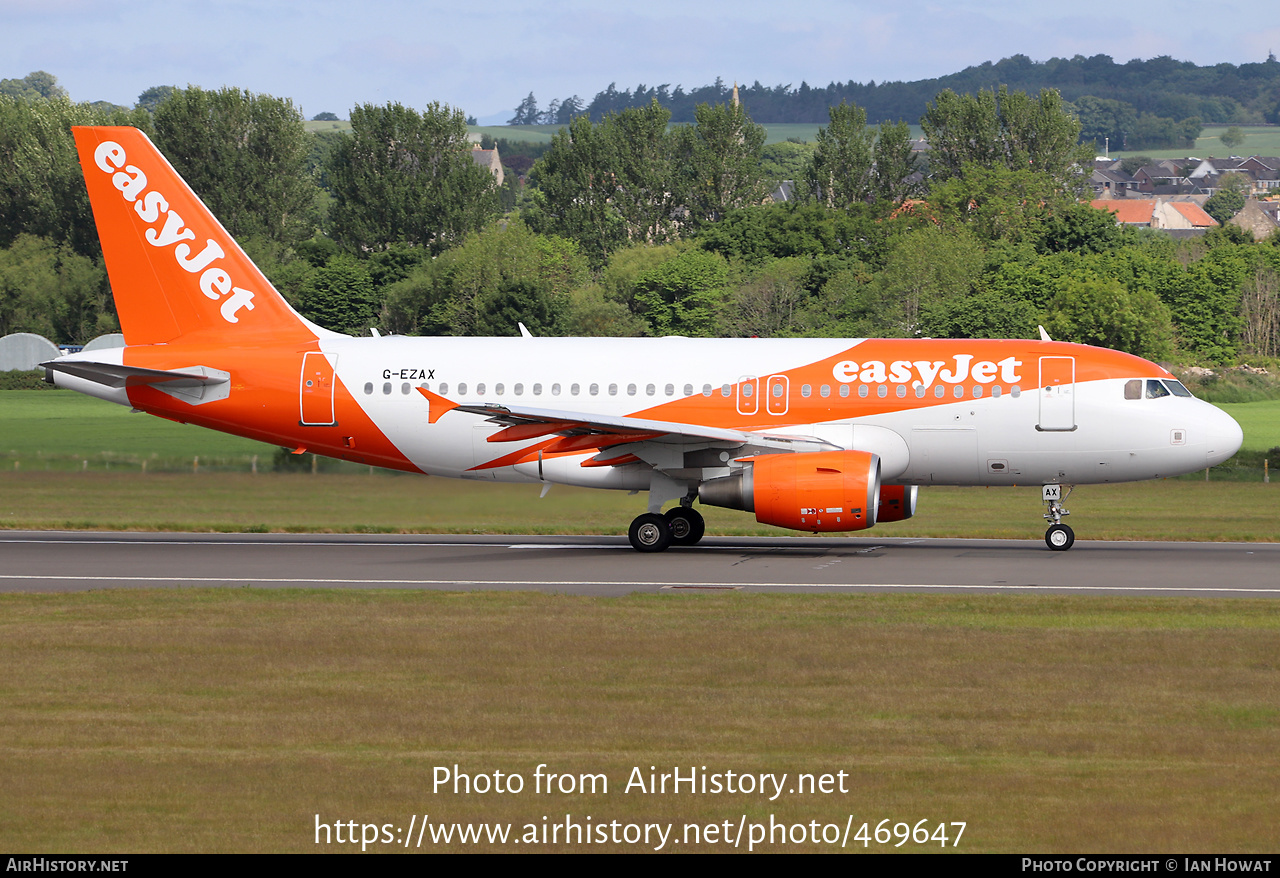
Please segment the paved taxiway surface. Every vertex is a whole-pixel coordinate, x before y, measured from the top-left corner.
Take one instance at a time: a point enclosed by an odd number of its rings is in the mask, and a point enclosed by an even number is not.
[[[47,592],[102,588],[199,587],[410,588],[449,590],[502,589],[609,595],[640,591],[721,589],[810,591],[1029,592],[1189,596],[1280,597],[1280,544],[1079,542],[1068,552],[1051,552],[1039,541],[773,537],[767,538],[706,538],[700,545],[650,556],[634,552],[623,537],[543,537],[419,535],[158,534],[0,531],[0,591]]]

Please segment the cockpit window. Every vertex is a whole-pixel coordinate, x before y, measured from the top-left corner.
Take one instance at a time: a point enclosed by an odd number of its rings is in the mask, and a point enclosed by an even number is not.
[[[1142,399],[1143,387],[1143,381],[1140,379],[1131,379],[1126,382],[1124,389],[1124,398],[1128,400]]]
[[[1184,397],[1192,397],[1193,395],[1179,380],[1164,380],[1164,383],[1175,396]]]
[[[1146,383],[1146,399],[1156,399],[1169,396],[1171,392],[1165,387],[1161,381],[1152,379],[1148,379]]]

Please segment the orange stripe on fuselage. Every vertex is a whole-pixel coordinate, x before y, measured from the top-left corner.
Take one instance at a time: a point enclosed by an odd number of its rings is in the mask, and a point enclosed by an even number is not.
[[[304,353],[320,350],[318,341],[296,347],[230,347],[223,342],[209,345],[177,344],[126,347],[124,357],[126,365],[156,369],[177,369],[200,365],[230,372],[231,390],[228,398],[192,406],[148,385],[128,389],[129,401],[138,409],[176,421],[193,424],[292,449],[301,445],[313,453],[403,471],[420,472],[373,422],[338,377],[334,375],[334,426],[301,426],[299,375]],[[355,439],[349,447],[346,438]]]
[[[743,382],[733,383],[728,398],[715,386],[710,397],[697,394],[630,413],[634,417],[750,431],[768,430],[927,408],[973,399],[972,388],[980,385],[986,398],[997,384],[1006,397],[1013,385],[1027,391],[1037,387],[1040,357],[1075,357],[1077,382],[1129,377],[1173,377],[1155,363],[1121,352],[1070,343],[1017,340],[933,340],[869,339],[836,355],[791,369],[755,376],[755,414],[742,414],[738,408]],[[769,414],[768,378],[777,376],[786,378],[785,414]],[[924,397],[915,396],[917,382],[926,388]],[[840,386],[849,386],[849,396],[840,396]],[[866,398],[858,394],[862,384],[869,388]],[[955,387],[965,388],[963,397],[954,396]],[[821,397],[822,385],[829,387],[830,396]],[[937,386],[945,388],[942,398],[934,395]],[[800,392],[806,384],[811,392],[807,398]],[[879,387],[885,387],[886,396],[879,397]],[[900,386],[905,396],[897,396]]]

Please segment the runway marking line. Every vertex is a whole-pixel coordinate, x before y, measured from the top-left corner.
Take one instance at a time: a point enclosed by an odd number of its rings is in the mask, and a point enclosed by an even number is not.
[[[464,580],[366,579],[324,579],[306,578],[119,576],[102,575],[0,574],[0,580],[53,581],[78,582],[82,581],[154,583],[244,584],[349,585],[485,586],[576,587],[592,585],[666,588],[729,589],[764,588],[833,588],[947,590],[1046,591],[1146,592],[1229,594],[1280,594],[1280,588],[1230,588],[1163,586],[1012,585],[1006,584],[927,584],[748,582],[718,583],[696,582],[652,582],[585,580],[558,581],[540,580]]]

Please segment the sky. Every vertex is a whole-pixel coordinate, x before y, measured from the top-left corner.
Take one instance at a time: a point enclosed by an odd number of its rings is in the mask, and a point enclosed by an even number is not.
[[[292,99],[308,118],[326,110],[344,118],[355,104],[398,102],[420,109],[435,101],[457,107],[485,122],[502,124],[530,91],[542,106],[577,93],[587,101],[614,81],[620,89],[667,84],[691,89],[715,81],[792,85],[927,79],[1019,53],[1041,62],[1056,56],[1107,54],[1118,62],[1164,55],[1201,64],[1260,62],[1280,46],[1280,29],[1243,2],[1055,0],[975,0],[867,2],[863,0],[659,0],[603,2],[599,0],[489,0],[473,3],[397,0],[258,0],[254,2],[155,0],[0,0],[0,78],[20,78],[37,69],[52,73],[75,101],[105,100],[132,107],[143,90],[156,85],[230,86]]]

